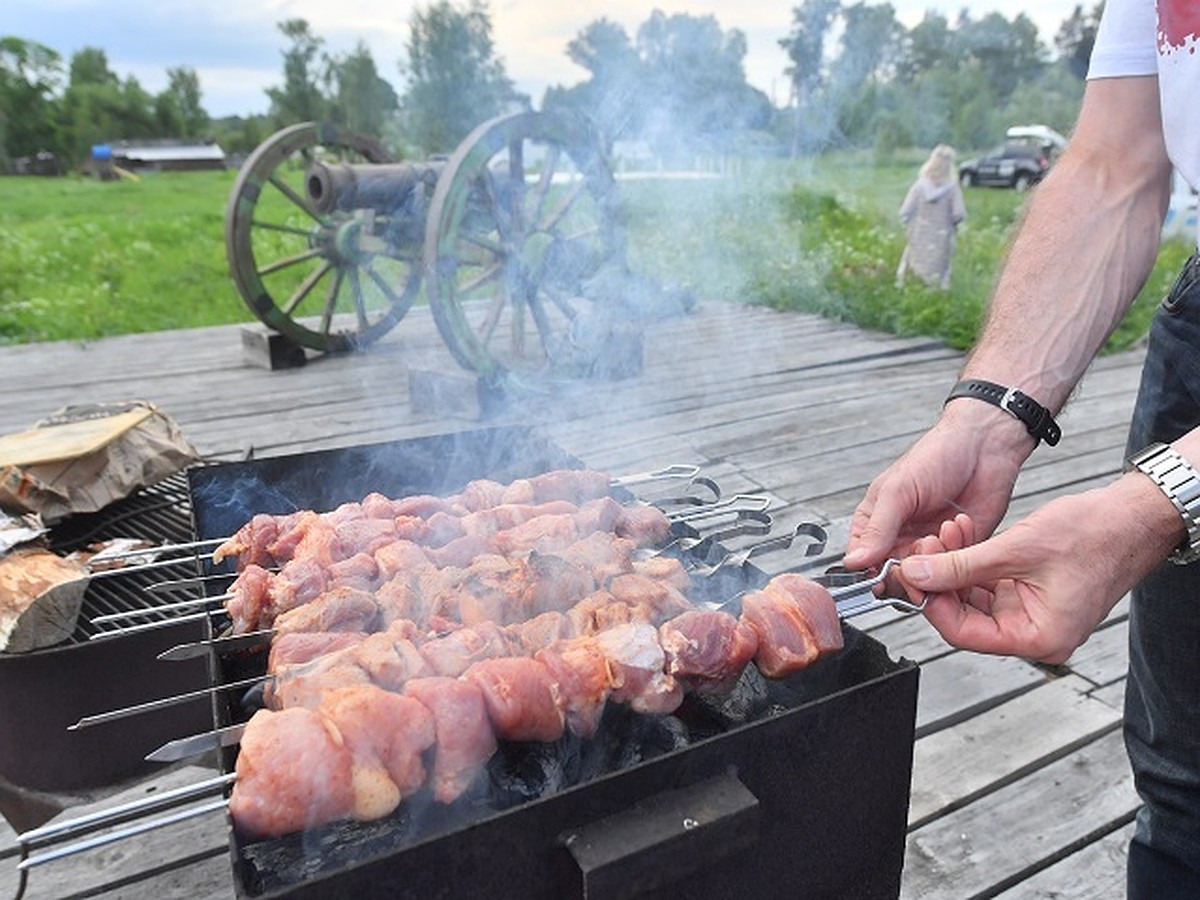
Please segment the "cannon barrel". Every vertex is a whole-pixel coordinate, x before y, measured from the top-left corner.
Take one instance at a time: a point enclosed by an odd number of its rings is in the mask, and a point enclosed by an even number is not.
[[[305,181],[307,195],[314,211],[325,214],[358,209],[372,209],[384,213],[395,210],[406,202],[418,185],[425,184],[431,189],[436,183],[441,163],[335,164],[315,163],[309,168]]]

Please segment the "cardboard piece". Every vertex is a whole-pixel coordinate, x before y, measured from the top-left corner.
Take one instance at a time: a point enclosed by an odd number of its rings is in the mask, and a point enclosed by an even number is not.
[[[49,525],[75,513],[94,512],[142,487],[153,484],[195,462],[199,457],[174,421],[146,401],[134,401],[117,404],[101,404],[67,407],[29,431],[0,439],[0,508],[13,514],[37,513]]]

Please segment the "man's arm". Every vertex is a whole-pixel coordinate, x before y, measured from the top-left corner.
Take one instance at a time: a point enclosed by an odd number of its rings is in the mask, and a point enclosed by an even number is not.
[[[985,328],[963,374],[1019,388],[1055,411],[1059,410],[1098,349],[1119,322],[1154,266],[1170,191],[1171,167],[1164,144],[1155,77],[1100,79],[1088,83],[1078,123],[1067,150],[1035,194],[998,282]]]
[[[1089,81],[1075,134],[1055,169],[1036,190],[998,282],[984,330],[962,374],[1019,389],[1057,413],[1094,356],[1124,314],[1154,265],[1170,190],[1171,169],[1162,134],[1156,78],[1138,77]],[[1019,468],[1036,446],[1020,421],[988,404],[962,398],[946,405],[938,422],[912,449],[873,481],[852,519],[845,564],[856,567],[878,565],[886,556],[906,553],[915,539],[938,532],[941,523],[963,511],[971,516],[980,539],[990,535],[1004,515]]]

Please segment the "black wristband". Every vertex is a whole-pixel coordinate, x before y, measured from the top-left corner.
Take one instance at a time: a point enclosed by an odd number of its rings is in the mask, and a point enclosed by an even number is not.
[[[982,380],[968,379],[957,382],[945,402],[962,397],[969,397],[982,400],[1008,412],[1024,424],[1028,432],[1037,441],[1043,440],[1050,446],[1056,445],[1061,437],[1061,430],[1048,409],[1019,390]]]

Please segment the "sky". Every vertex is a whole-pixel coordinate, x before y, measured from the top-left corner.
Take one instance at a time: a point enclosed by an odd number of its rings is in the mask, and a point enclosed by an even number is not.
[[[330,54],[349,53],[361,39],[371,52],[381,76],[401,92],[404,84],[397,65],[403,58],[412,10],[429,5],[421,0],[119,0],[0,0],[0,34],[37,42],[59,52],[66,64],[74,53],[88,46],[105,51],[111,69],[123,78],[133,77],[151,94],[167,87],[167,69],[185,66],[197,71],[204,107],[212,117],[266,113],[268,105],[265,90],[282,82],[282,53],[288,45],[276,24],[287,19],[304,18]],[[546,86],[578,84],[587,74],[566,57],[566,46],[591,21],[603,17],[622,25],[632,38],[653,11],[714,16],[723,29],[739,28],[747,37],[746,80],[780,105],[786,102],[786,56],[777,43],[790,31],[793,3],[786,0],[607,0],[603,3],[583,3],[572,0],[491,0],[489,6],[497,52],[517,87],[539,105]],[[1023,11],[1033,20],[1047,44],[1080,0],[890,0],[901,22],[911,27],[929,10],[937,10],[952,20],[963,7],[977,18],[995,11],[1010,19]]]

